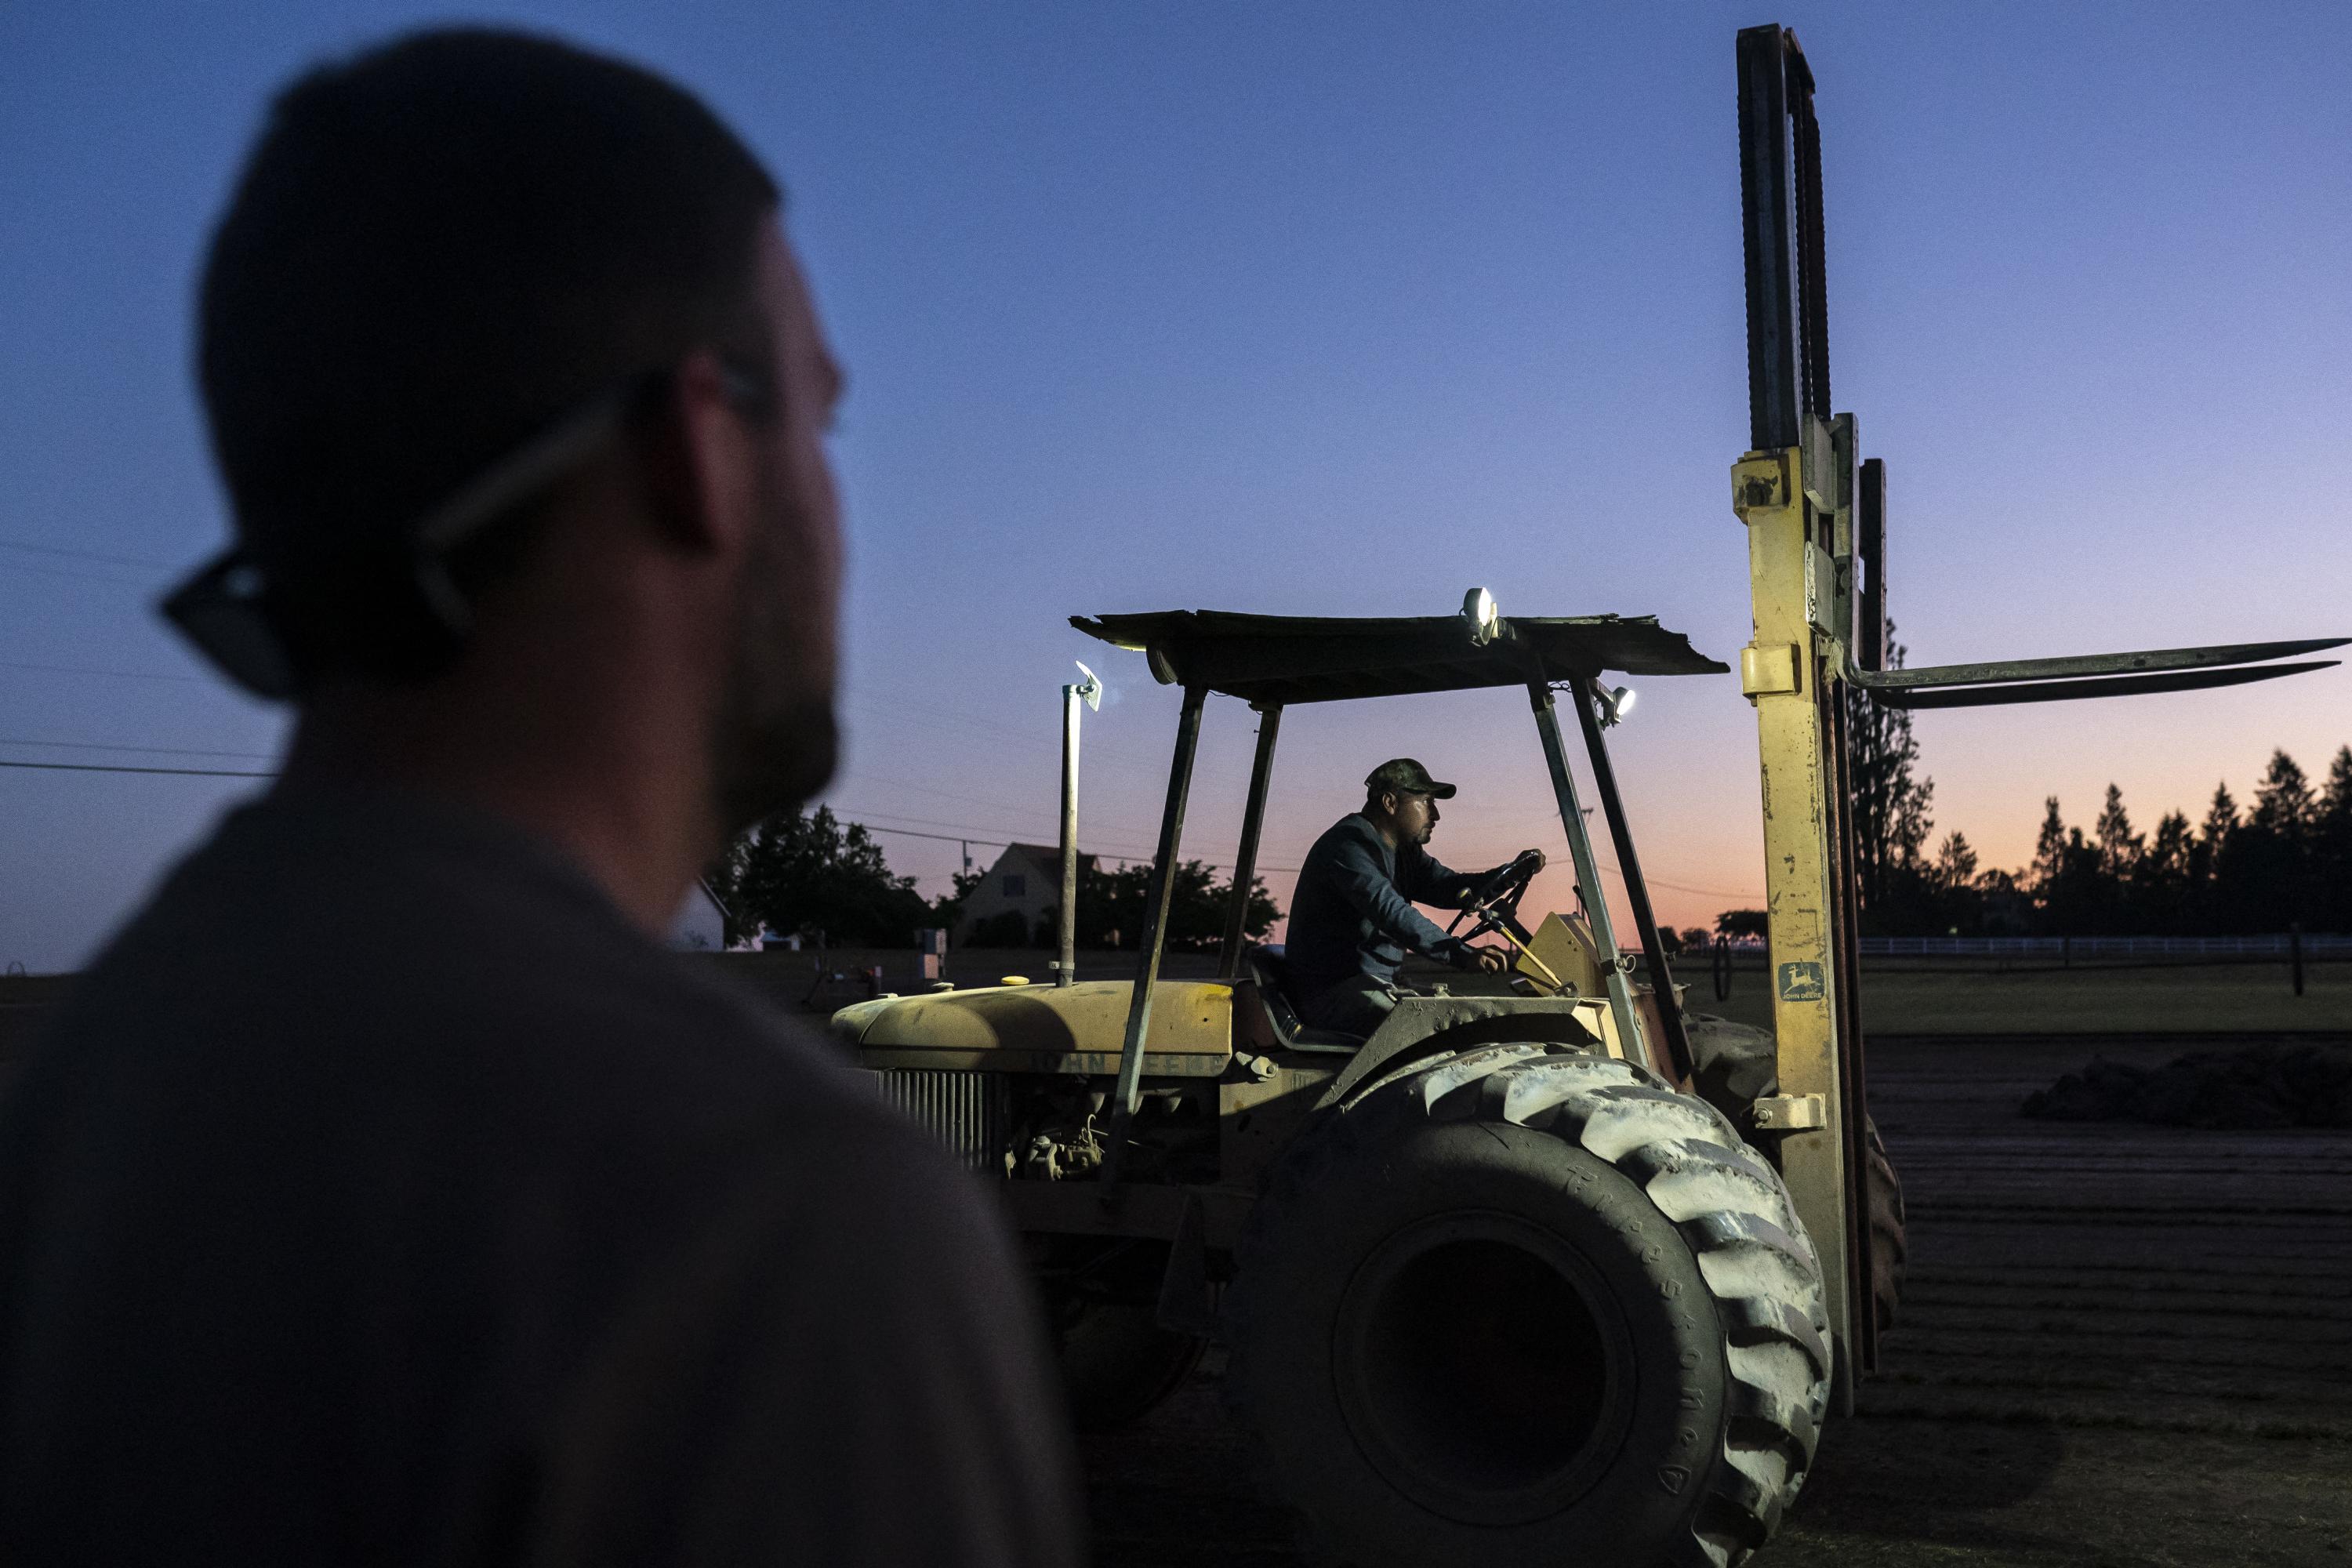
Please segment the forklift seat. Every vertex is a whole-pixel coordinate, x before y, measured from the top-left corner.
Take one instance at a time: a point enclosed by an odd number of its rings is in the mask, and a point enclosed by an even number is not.
[[[1301,1023],[1290,988],[1290,979],[1284,951],[1279,943],[1250,947],[1246,954],[1257,992],[1280,1049],[1329,1054],[1353,1054],[1364,1042],[1363,1037],[1343,1032],[1307,1027]]]

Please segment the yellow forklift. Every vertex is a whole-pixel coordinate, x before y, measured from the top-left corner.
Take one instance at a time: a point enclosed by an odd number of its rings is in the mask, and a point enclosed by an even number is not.
[[[1769,1539],[1811,1468],[1820,1429],[1874,1363],[1900,1271],[1900,1190],[1867,1122],[1856,952],[1855,826],[1848,811],[1849,722],[1859,701],[1917,709],[2187,689],[2291,675],[2335,639],[1908,669],[1885,668],[1885,476],[1830,403],[1819,138],[1811,75],[1791,33],[1768,26],[1737,40],[1750,371],[1750,448],[1732,467],[1732,504],[1748,534],[1755,630],[1738,673],[1758,715],[1774,1029],[1768,1033],[1685,1012],[1651,910],[1604,734],[1624,704],[1604,678],[1729,674],[1651,618],[1505,616],[1480,589],[1454,615],[1394,619],[1303,618],[1180,612],[1075,620],[1183,693],[1134,979],[1078,983],[1066,943],[1055,982],[878,998],[840,1010],[831,1025],[879,1087],[993,1182],[1031,1250],[1082,1423],[1133,1419],[1180,1383],[1212,1338],[1229,1351],[1223,1391],[1268,1486],[1324,1553],[1357,1563],[1739,1563]],[[1366,1041],[1301,1026],[1277,952],[1242,938],[1283,710],[1295,704],[1496,688],[1525,690],[1551,780],[1579,908],[1528,923],[1517,911],[1530,868],[1515,861],[1475,890],[1465,935],[1509,942],[1519,956],[1508,982],[1456,981],[1406,998]],[[1258,729],[1217,977],[1161,980],[1167,915],[1203,712],[1213,693],[1247,704]],[[1580,805],[1563,702],[1622,878],[1631,941],[1621,938]]]

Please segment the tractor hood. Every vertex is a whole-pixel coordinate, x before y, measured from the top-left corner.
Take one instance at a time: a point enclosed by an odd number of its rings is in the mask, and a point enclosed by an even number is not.
[[[855,1047],[864,1067],[1105,1075],[1117,1072],[1133,988],[1131,982],[1087,982],[1064,987],[1050,984],[990,987],[868,1001],[846,1006],[832,1016],[831,1031]],[[1154,987],[1143,1068],[1146,1075],[1215,1077],[1223,1073],[1231,1055],[1233,989],[1223,983],[1162,981]]]

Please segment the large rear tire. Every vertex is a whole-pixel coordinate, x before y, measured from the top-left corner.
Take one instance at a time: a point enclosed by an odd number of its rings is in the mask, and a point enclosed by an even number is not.
[[[1506,1045],[1472,1050],[1403,1072],[1308,1131],[1277,1166],[1241,1241],[1226,1303],[1228,1402],[1259,1445],[1268,1480],[1325,1552],[1362,1565],[1670,1563],[1728,1568],[1768,1540],[1809,1468],[1830,1395],[1831,1358],[1818,1264],[1780,1180],[1717,1111],[1627,1062],[1540,1046]]]

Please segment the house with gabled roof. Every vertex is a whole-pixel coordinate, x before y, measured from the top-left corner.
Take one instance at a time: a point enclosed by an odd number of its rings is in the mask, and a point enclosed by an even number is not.
[[[962,900],[952,938],[957,946],[1025,947],[1053,943],[1051,924],[1040,925],[1060,901],[1061,859],[1058,845],[1008,844],[977,885]],[[1095,857],[1082,853],[1078,858],[1081,878],[1093,869]]]

